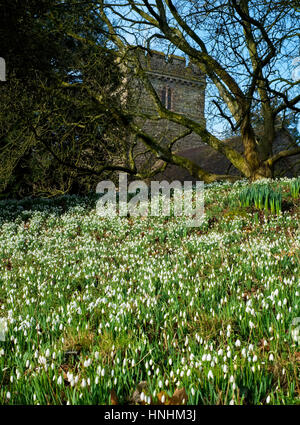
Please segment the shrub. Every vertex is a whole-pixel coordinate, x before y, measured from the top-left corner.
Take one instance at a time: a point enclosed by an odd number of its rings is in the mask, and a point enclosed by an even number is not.
[[[274,215],[274,213],[278,214],[281,210],[282,204],[282,196],[280,192],[275,191],[268,185],[254,185],[245,189],[240,193],[239,198],[240,206],[245,207],[254,206],[258,209],[265,209],[266,211],[270,210]]]

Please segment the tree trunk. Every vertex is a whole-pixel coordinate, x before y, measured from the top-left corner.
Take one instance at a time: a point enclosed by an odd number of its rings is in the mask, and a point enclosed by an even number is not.
[[[241,129],[242,140],[244,148],[244,156],[247,162],[249,169],[249,173],[246,177],[253,181],[263,178],[272,178],[273,174],[272,167],[264,163],[264,155],[260,155],[258,150],[258,146],[256,140],[255,134],[251,125],[250,118],[248,115],[244,120],[242,124]]]

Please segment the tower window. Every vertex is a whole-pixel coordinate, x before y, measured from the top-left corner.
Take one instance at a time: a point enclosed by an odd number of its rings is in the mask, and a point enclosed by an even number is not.
[[[161,101],[163,106],[167,109],[171,110],[172,108],[172,102],[173,98],[172,94],[172,89],[169,87],[165,87],[162,89],[161,96]]]

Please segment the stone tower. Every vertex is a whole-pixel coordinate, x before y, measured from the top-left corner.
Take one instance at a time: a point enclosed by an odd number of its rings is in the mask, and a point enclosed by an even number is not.
[[[161,52],[153,51],[147,54],[141,52],[140,61],[143,67],[146,71],[152,84],[165,107],[175,112],[181,113],[198,122],[205,124],[204,110],[205,104],[205,90],[206,82],[204,74],[192,63],[186,64],[186,59],[180,56],[172,55],[167,56]],[[145,120],[143,124],[144,130],[152,135],[162,143],[166,144],[185,131],[186,129],[178,124],[163,120],[155,121]],[[139,87],[139,93],[137,97],[137,108],[141,111],[150,114],[156,114],[156,110],[152,99],[148,93],[142,85],[137,84]],[[197,135],[192,133],[174,144],[172,150],[178,151],[202,145],[201,138]]]

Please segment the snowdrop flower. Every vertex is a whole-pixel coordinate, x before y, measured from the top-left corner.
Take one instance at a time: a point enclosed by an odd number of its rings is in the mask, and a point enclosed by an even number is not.
[[[236,348],[237,347],[240,347],[241,346],[241,342],[238,338],[235,343]]]
[[[87,384],[86,385],[86,381],[84,378],[81,383],[81,387],[84,388],[85,388]]]
[[[48,358],[50,355],[50,351],[48,348],[45,353],[45,357]]]
[[[57,384],[60,385],[62,384],[63,380],[61,374],[57,380]]]
[[[272,353],[269,355],[269,361],[273,361],[274,359],[274,357]]]
[[[161,403],[164,404],[165,400],[165,395],[163,394],[161,398]],[[149,401],[149,403],[150,403],[150,402]]]
[[[266,400],[266,403],[269,404],[270,402],[270,396],[269,394]]]
[[[91,359],[86,359],[88,360],[85,360],[83,365],[85,366],[83,367],[89,367],[91,364]]]
[[[6,397],[8,400],[11,399],[11,393],[9,391],[6,393]]]
[[[99,353],[97,350],[94,355],[96,360],[100,359],[99,358]]]
[[[210,370],[208,374],[208,379],[213,379],[213,374],[211,370]]]

